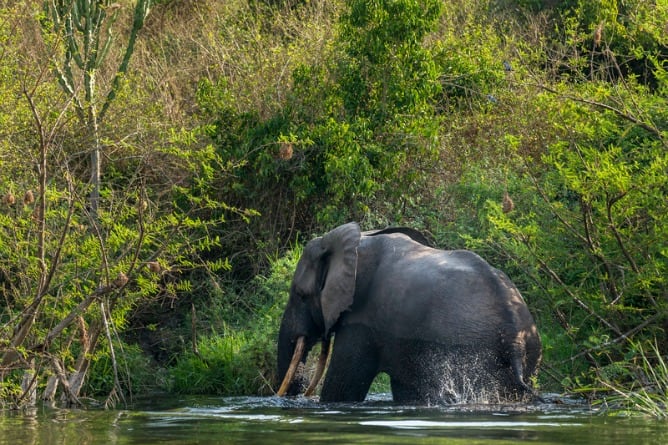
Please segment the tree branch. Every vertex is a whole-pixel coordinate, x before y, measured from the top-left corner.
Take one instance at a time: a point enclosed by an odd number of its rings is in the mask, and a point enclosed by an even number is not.
[[[584,98],[562,93],[557,90],[541,84],[535,84],[533,85],[543,90],[567,99],[586,104],[593,107],[603,109],[612,112],[618,116],[644,129],[655,136],[661,141],[664,146],[668,146],[668,142],[664,138],[661,131],[655,126],[647,123],[632,115],[610,105]]]
[[[136,40],[139,32],[142,28],[145,20],[149,13],[151,5],[151,0],[138,0],[135,8],[132,28],[124,56],[118,69],[113,79],[111,88],[99,113],[99,120],[102,122],[110,105],[113,101],[120,86],[120,82],[122,78],[127,72],[130,60],[134,51]]]

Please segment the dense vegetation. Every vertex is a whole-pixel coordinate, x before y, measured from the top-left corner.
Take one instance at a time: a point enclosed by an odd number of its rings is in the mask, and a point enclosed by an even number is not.
[[[140,392],[157,390],[225,394],[271,394],[276,384],[274,373],[276,329],[302,242],[341,223],[357,219],[366,229],[400,224],[422,229],[444,248],[473,248],[517,282],[538,322],[545,348],[539,384],[543,390],[576,392],[661,415],[667,399],[668,259],[668,3],[662,1],[381,0],[335,0],[130,1],[48,0],[44,2],[2,1],[0,10],[0,407],[21,407],[42,399],[75,406],[93,398],[110,406]]]

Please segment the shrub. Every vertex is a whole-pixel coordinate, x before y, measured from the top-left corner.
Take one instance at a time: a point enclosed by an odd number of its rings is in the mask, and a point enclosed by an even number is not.
[[[574,349],[569,360],[550,346],[557,342],[547,340],[546,363],[559,368],[567,387],[589,386],[600,378],[601,372],[628,357],[632,348],[629,339],[642,341],[653,338],[666,326],[665,276],[668,265],[668,255],[659,239],[665,239],[668,229],[665,177],[668,166],[663,128],[639,122],[611,111],[606,98],[613,97],[605,86],[598,85],[595,93],[583,88],[580,93],[590,98],[579,102],[569,101],[555,109],[554,123],[572,128],[570,137],[549,147],[540,167],[526,168],[524,177],[516,185],[518,193],[513,196],[516,206],[515,211],[504,213],[499,198],[486,202],[482,227],[488,231],[486,241],[506,257],[506,267],[524,276],[525,295],[543,323],[559,325]],[[639,90],[622,92],[626,98],[643,107],[650,122],[665,122],[665,109],[656,106],[658,99]],[[662,340],[657,347],[665,355],[668,344]]]
[[[222,335],[210,335],[198,341],[198,350],[185,353],[178,358],[174,367],[170,372],[172,381],[171,390],[178,393],[234,395],[269,395],[274,393],[276,376],[276,344],[282,311],[287,299],[290,284],[295,267],[301,253],[301,249],[295,248],[282,257],[271,259],[271,271],[267,277],[258,276],[255,280],[255,290],[246,297],[255,301],[258,305],[253,315],[249,315],[247,323],[235,328],[228,327]]]
[[[668,20],[668,5],[664,2],[648,2],[641,0],[575,0],[566,2],[557,2],[552,11],[553,17],[557,24],[547,36],[552,40],[549,49],[554,61],[560,62],[560,73],[579,79],[613,81],[636,77],[644,84],[655,87],[660,83],[661,66],[665,61],[668,48],[668,35],[664,26]]]
[[[114,354],[113,357],[108,347],[98,350],[91,361],[90,374],[82,390],[83,394],[88,397],[105,397],[117,390],[121,390],[117,397],[134,396],[165,389],[166,385],[166,373],[153,362],[139,346],[114,342]]]
[[[668,394],[668,363],[663,352],[659,348],[658,343],[655,339],[643,343],[635,342],[630,342],[629,359],[618,363],[619,374],[623,375],[622,384],[618,380],[605,375],[600,378],[604,388],[610,391],[611,395],[603,398],[597,403],[603,406],[605,411],[616,415],[645,415],[666,420],[668,416],[667,408]]]
[[[199,91],[199,102],[212,124],[206,128],[222,157],[235,162],[243,162],[242,174],[230,178],[218,187],[234,197],[233,202],[254,202],[254,207],[263,208],[263,217],[254,228],[260,238],[276,240],[260,247],[276,251],[276,243],[291,240],[299,233],[311,234],[318,227],[327,227],[352,219],[360,220],[378,208],[391,215],[390,219],[398,218],[405,204],[405,195],[424,179],[424,167],[435,159],[437,147],[436,138],[440,121],[435,112],[435,106],[441,87],[438,81],[438,72],[428,35],[435,30],[441,7],[439,2],[406,1],[373,3],[350,1],[337,24],[329,24],[339,32],[322,49],[322,58],[292,65],[290,83],[280,107],[268,113],[245,108],[232,93],[230,81],[203,82]]]

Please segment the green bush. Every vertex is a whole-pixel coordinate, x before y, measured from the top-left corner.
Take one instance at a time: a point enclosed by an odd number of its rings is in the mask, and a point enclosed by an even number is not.
[[[628,359],[616,364],[625,383],[620,384],[618,380],[605,375],[600,378],[604,388],[610,391],[610,396],[601,399],[597,404],[602,405],[605,411],[617,415],[635,415],[640,414],[662,419],[667,419],[666,402],[668,398],[668,362],[665,355],[658,346],[658,342],[654,339],[641,342],[631,342]]]
[[[166,372],[157,366],[138,345],[131,345],[114,342],[115,366],[110,349],[101,348],[95,354],[92,360],[88,377],[82,391],[87,397],[94,397],[107,396],[113,392],[116,384],[115,375],[118,379],[119,389],[129,396],[133,396],[166,389]]]
[[[545,348],[541,388],[581,390],[596,396],[602,390],[642,394],[631,376],[653,379],[638,357],[642,354],[655,365],[665,360],[666,346],[665,252],[667,96],[665,2],[494,0],[440,2],[407,0],[309,2],[209,1],[155,2],[134,48],[136,55],[122,77],[116,76],[123,51],[121,33],[114,33],[106,65],[78,71],[74,54],[61,47],[70,40],[51,35],[57,16],[42,14],[42,3],[18,2],[0,8],[0,198],[0,353],[6,365],[0,385],[0,404],[25,403],[34,392],[20,385],[32,380],[40,391],[59,366],[74,384],[82,370],[90,379],[85,394],[143,390],[145,362],[132,343],[141,343],[163,366],[173,365],[174,390],[225,394],[270,393],[274,383],[276,330],[297,256],[294,243],[354,218],[368,228],[400,223],[429,231],[442,248],[471,247],[508,273],[521,289],[537,319]],[[88,204],[90,135],[97,135],[103,160],[100,209],[93,218]],[[104,97],[85,88],[107,92],[113,82],[113,101],[97,129],[82,110],[104,109]],[[101,10],[121,28],[132,26],[132,8]],[[118,371],[114,371],[105,338],[116,333],[128,344],[116,346]],[[124,376],[124,365],[140,370],[138,378]],[[197,352],[185,352],[199,336]],[[53,74],[56,66],[73,73]]]
[[[179,359],[175,367],[170,370],[171,380],[171,390],[178,393],[197,394],[210,394],[225,395],[238,394],[240,390],[246,390],[240,382],[240,376],[233,365],[238,355],[240,349],[246,340],[242,333],[208,337],[198,342],[199,353],[189,353]]]
[[[267,277],[258,276],[255,280],[255,290],[246,297],[255,301],[258,306],[253,315],[249,315],[245,324],[236,328],[228,327],[222,335],[209,335],[198,342],[198,352],[191,351],[183,354],[176,360],[176,365],[170,370],[171,390],[178,393],[233,395],[269,395],[274,393],[276,377],[276,348],[279,325],[283,309],[287,301],[289,289],[295,267],[301,253],[301,249],[295,248],[282,257],[271,259],[271,271]]]
[[[525,293],[541,324],[559,326],[569,342],[547,339],[546,362],[571,390],[579,385],[591,387],[605,369],[625,359],[631,348],[628,339],[646,340],[656,337],[666,325],[665,277],[668,266],[668,253],[658,239],[666,239],[668,228],[665,175],[668,170],[664,135],[666,129],[647,124],[644,128],[628,118],[612,112],[605,105],[612,93],[600,84],[595,93],[583,88],[580,93],[589,97],[585,103],[572,101],[555,108],[553,123],[571,128],[571,138],[551,145],[542,159],[542,168],[527,170],[523,179],[516,182],[515,210],[504,214],[499,197],[487,202],[481,227],[487,231],[487,242],[504,255],[506,268],[524,276]],[[657,99],[639,90],[627,90],[621,100],[630,100],[644,108],[649,122],[665,122],[665,108],[656,107]],[[668,351],[668,344],[659,341],[658,350]],[[574,347],[570,361],[563,353]],[[552,335],[557,333],[552,329],[544,329]]]
[[[245,109],[232,92],[229,81],[201,82],[198,96],[200,105],[211,123],[206,129],[223,159],[242,164],[240,174],[227,179],[219,188],[234,197],[232,201],[250,203],[264,212],[255,238],[276,240],[257,248],[273,250],[297,233],[312,234],[317,227],[328,227],[352,219],[360,220],[378,208],[397,216],[405,204],[403,195],[425,179],[423,167],[435,159],[437,147],[436,140],[440,120],[436,115],[435,107],[441,87],[438,81],[438,70],[427,36],[436,29],[441,3],[408,1],[373,3],[351,1],[335,28],[340,31],[325,48],[327,59],[303,62],[295,65],[291,72],[291,83],[280,107],[268,113]]]
[[[612,81],[635,77],[640,79],[645,84],[656,87],[659,81],[661,65],[665,63],[668,46],[668,34],[665,28],[668,17],[668,5],[664,2],[649,2],[642,0],[575,0],[566,2],[558,2],[551,12],[557,24],[548,35],[551,40],[550,51],[555,59],[561,62],[560,73],[581,80],[593,80]]]

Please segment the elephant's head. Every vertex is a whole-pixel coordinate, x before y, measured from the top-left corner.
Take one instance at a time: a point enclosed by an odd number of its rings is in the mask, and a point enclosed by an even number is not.
[[[331,335],[340,315],[352,306],[355,290],[357,266],[357,250],[361,236],[360,227],[355,223],[349,223],[338,227],[325,235],[311,241],[307,244],[299,261],[293,278],[289,300],[284,313],[280,328],[278,344],[278,376],[283,380],[277,395],[297,394],[303,387],[305,380],[301,375],[295,379],[295,371],[300,362],[304,363],[311,348],[320,341],[324,342],[316,373],[306,394],[311,394],[324,369]]]

